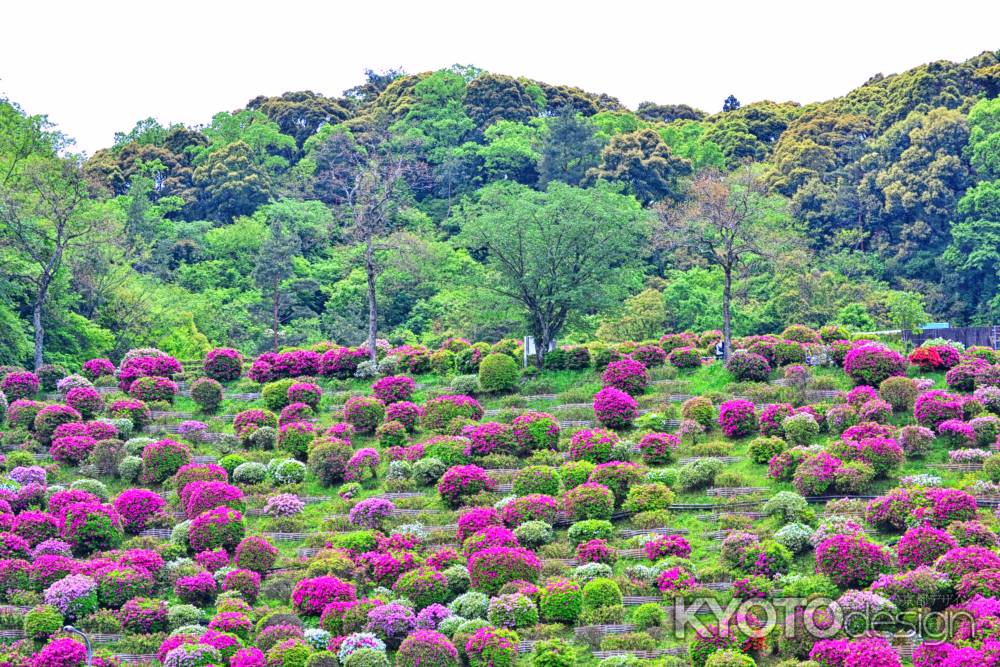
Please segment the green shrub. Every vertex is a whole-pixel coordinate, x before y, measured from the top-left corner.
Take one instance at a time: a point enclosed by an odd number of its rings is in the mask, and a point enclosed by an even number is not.
[[[485,393],[497,393],[513,391],[516,387],[519,377],[519,367],[516,361],[506,354],[494,353],[486,356],[479,364],[478,379],[480,387]]]
[[[263,386],[261,390],[261,398],[267,408],[273,412],[278,412],[289,403],[287,395],[288,389],[299,380],[291,378],[287,378],[268,383]]]
[[[384,652],[366,648],[362,648],[354,651],[345,659],[343,667],[389,667],[389,660]],[[270,659],[268,664],[271,664]]]
[[[123,481],[132,483],[137,481],[142,471],[143,465],[142,459],[138,456],[125,456],[118,465],[118,473]]]
[[[552,496],[558,496],[560,487],[560,478],[557,470],[550,466],[537,465],[525,467],[516,473],[513,480],[513,492],[519,496],[535,494],[542,494]]]
[[[613,526],[610,521],[595,519],[582,520],[571,525],[567,532],[567,535],[571,543],[575,546],[581,543],[589,541],[593,539],[603,539],[610,542],[614,537],[615,531]]]
[[[919,393],[912,378],[900,376],[894,376],[883,380],[879,386],[879,396],[891,405],[894,412],[909,412],[913,407],[918,394]]]
[[[805,446],[813,442],[819,433],[819,426],[814,417],[810,414],[805,412],[801,412],[785,418],[782,422],[782,427],[787,441],[793,445]]]
[[[806,516],[809,511],[808,503],[805,498],[796,493],[788,491],[780,491],[770,498],[763,506],[763,512],[769,515],[777,515],[784,523],[799,521]]]
[[[552,527],[548,524],[542,521],[527,521],[514,529],[514,533],[520,543],[528,548],[535,549],[541,546],[552,542],[554,538],[554,533]]]
[[[444,473],[448,470],[448,466],[444,462],[437,458],[433,457],[427,457],[419,460],[413,464],[413,481],[420,486],[430,486],[436,484]]]
[[[712,485],[717,474],[723,470],[724,466],[723,462],[717,459],[708,458],[691,462],[681,467],[678,473],[678,485],[685,490],[692,490],[707,487]]]
[[[569,461],[560,466],[559,471],[563,484],[567,491],[586,482],[596,465],[588,461]]]
[[[635,513],[643,511],[667,510],[674,501],[674,494],[665,484],[654,482],[655,483],[637,484],[630,488],[626,499],[622,506],[625,511]]]
[[[24,615],[23,624],[23,630],[26,636],[32,639],[40,641],[45,640],[62,629],[64,620],[62,614],[54,607],[50,605],[39,605],[30,610]]]
[[[639,629],[644,630],[654,627],[662,626],[666,621],[666,614],[663,608],[657,603],[646,603],[637,607],[633,614],[632,621]]]
[[[690,419],[696,421],[708,430],[712,429],[715,425],[716,413],[715,407],[709,398],[702,396],[696,396],[687,400],[682,404],[681,413],[683,419]]]
[[[752,462],[759,464],[767,464],[772,457],[784,451],[787,447],[785,441],[780,438],[772,436],[764,436],[753,439],[749,444],[748,447]]]
[[[239,454],[228,454],[219,460],[218,465],[226,471],[230,477],[234,474],[235,469],[247,461],[246,458]]]
[[[190,387],[190,398],[198,405],[202,412],[209,413],[213,413],[217,411],[223,400],[223,387],[218,381],[208,378],[199,378],[192,383]]]
[[[622,605],[623,601],[623,595],[617,583],[610,579],[606,578],[596,578],[585,584],[582,591],[584,606],[590,608],[598,608]]]
[[[736,649],[725,649],[716,651],[710,655],[705,663],[705,667],[756,667],[755,659]]]
[[[267,476],[267,469],[264,464],[257,462],[244,462],[236,467],[232,474],[233,481],[237,484],[242,484],[251,485],[263,483]]]
[[[576,582],[566,579],[554,579],[541,588],[539,607],[542,619],[549,622],[568,623],[574,623],[580,615],[583,604],[583,597],[580,587]]]
[[[483,593],[476,591],[470,591],[459,596],[452,601],[448,606],[451,611],[457,615],[470,619],[485,619],[487,614],[490,598]]]

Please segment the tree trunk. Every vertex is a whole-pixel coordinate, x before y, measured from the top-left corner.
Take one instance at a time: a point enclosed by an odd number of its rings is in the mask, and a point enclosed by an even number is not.
[[[542,322],[540,328],[540,335],[536,337],[535,343],[536,347],[536,357],[539,367],[543,366],[544,357],[548,350],[550,339],[551,341],[551,328],[547,322]]]
[[[43,365],[44,329],[42,323],[42,311],[44,303],[44,295],[40,294],[33,307],[34,350],[34,370],[36,371]]]
[[[731,302],[732,272],[730,267],[724,267],[724,284],[722,308],[723,310],[723,352],[725,361],[729,360],[731,352],[731,315],[730,306]]]
[[[273,340],[273,351],[278,353],[279,345],[279,316],[280,294],[280,285],[276,280],[274,287],[273,295],[272,314]]]
[[[376,340],[377,334],[377,322],[376,277],[376,268],[374,260],[374,255],[373,238],[369,236],[367,242],[365,257],[365,264],[367,280],[367,290],[369,314],[368,331],[368,339],[369,357],[372,362],[377,362]]]

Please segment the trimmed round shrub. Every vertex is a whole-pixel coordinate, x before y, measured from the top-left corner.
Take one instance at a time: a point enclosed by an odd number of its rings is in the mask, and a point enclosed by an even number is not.
[[[101,571],[98,575],[98,599],[100,606],[113,609],[119,609],[129,600],[136,597],[146,597],[151,595],[155,588],[155,583],[149,572],[139,567],[117,566]]]
[[[512,629],[536,626],[538,619],[538,611],[534,602],[524,594],[518,593],[500,595],[490,600],[487,615],[487,619],[493,626]]]
[[[138,400],[145,402],[161,402],[172,403],[178,391],[178,385],[172,380],[167,378],[155,376],[143,376],[135,379],[129,386],[128,391],[129,395]]]
[[[279,411],[291,402],[288,398],[288,389],[296,383],[295,379],[289,377],[265,383],[261,390],[261,398],[268,410],[275,412]]]
[[[466,644],[465,651],[468,658],[470,667],[512,667],[516,664],[518,636],[512,631],[492,628],[479,628]]]
[[[555,497],[559,492],[560,486],[560,478],[556,469],[549,466],[528,466],[517,471],[513,479],[513,493],[519,496],[525,496],[535,494],[542,494]]]
[[[393,591],[411,601],[415,605],[415,609],[420,610],[433,604],[442,604],[448,599],[448,585],[447,578],[441,573],[431,567],[420,567],[407,572],[400,577],[393,586]]]
[[[820,428],[815,418],[807,412],[800,412],[785,418],[782,422],[782,429],[786,441],[794,446],[804,446],[813,442],[819,434]]]
[[[23,399],[28,399],[37,394],[41,386],[40,380],[34,373],[27,371],[15,371],[6,374],[0,382],[0,389],[11,402]]]
[[[563,500],[565,510],[573,520],[577,521],[585,519],[610,519],[614,511],[615,497],[613,493],[608,487],[598,483],[587,482],[569,489],[565,494]]]
[[[683,418],[692,420],[700,424],[706,429],[710,429],[715,426],[716,414],[715,407],[710,398],[703,396],[695,396],[685,401],[682,405],[681,413]]]
[[[309,422],[293,422],[284,424],[279,427],[278,448],[301,460],[306,460],[308,453],[309,445],[315,437],[315,427]]]
[[[190,387],[190,394],[191,398],[199,407],[202,412],[210,414],[216,412],[221,404],[223,399],[223,388],[219,381],[209,378],[199,378],[192,383]]]
[[[238,567],[264,575],[276,562],[279,552],[266,538],[259,536],[249,536],[240,540],[235,550],[235,562]]]
[[[786,450],[787,446],[784,440],[778,437],[758,437],[751,441],[748,446],[749,453],[753,462],[759,464],[766,464],[775,456]]]
[[[601,608],[622,605],[623,601],[623,595],[617,583],[610,579],[600,577],[587,582],[582,589],[583,601],[585,607],[590,608]]]
[[[613,431],[597,428],[595,429],[582,429],[571,435],[569,453],[571,460],[583,460],[595,463],[604,463],[610,461],[613,447],[619,442],[619,438]]]
[[[36,438],[45,445],[49,445],[57,427],[63,424],[78,422],[82,422],[82,416],[78,411],[68,405],[54,404],[42,407],[34,417],[34,430]]]
[[[626,358],[621,360],[609,363],[602,374],[602,382],[605,387],[612,387],[633,396],[641,395],[645,390],[649,382],[649,378],[645,366],[634,359]]]
[[[638,447],[643,461],[650,465],[666,465],[672,463],[676,458],[676,451],[680,445],[680,440],[676,435],[665,433],[646,433],[640,440]]]
[[[602,389],[595,394],[593,404],[594,411],[598,422],[609,428],[616,429],[630,428],[638,413],[638,405],[633,397],[626,392],[610,386]]]
[[[744,437],[753,433],[757,430],[757,421],[754,404],[752,402],[740,399],[734,399],[720,405],[718,422],[723,432],[727,437],[734,438]]]
[[[677,347],[671,350],[668,355],[668,360],[670,364],[676,368],[685,369],[699,368],[701,365],[701,353],[698,348],[690,346]]]
[[[475,553],[469,558],[468,569],[472,586],[491,595],[495,594],[508,582],[521,580],[536,583],[541,570],[541,563],[535,554],[526,549],[514,547],[491,547]]]
[[[899,353],[876,343],[855,347],[848,352],[843,363],[844,372],[859,385],[878,386],[889,377],[905,375],[907,362]]]
[[[242,375],[243,365],[243,357],[239,351],[229,348],[216,348],[208,352],[203,363],[203,370],[208,377],[219,382],[228,382],[236,380]]]
[[[571,525],[566,534],[573,546],[596,539],[611,540],[614,536],[614,529],[609,520],[589,519],[588,520],[578,521]]]
[[[351,398],[346,402],[344,410],[344,420],[354,428],[357,433],[364,434],[374,433],[385,417],[385,404],[375,397],[356,396]]]
[[[348,463],[353,455],[354,451],[349,441],[333,437],[322,437],[311,442],[308,449],[307,464],[309,469],[317,478],[323,486],[328,487],[344,481]]]
[[[894,412],[907,412],[913,408],[918,392],[916,385],[912,379],[901,376],[894,376],[883,380],[879,387],[879,396],[890,404]]]
[[[412,474],[414,482],[419,486],[429,486],[437,483],[449,468],[443,461],[434,457],[428,457],[419,460],[413,464]]]
[[[495,353],[486,356],[480,361],[478,373],[479,386],[484,393],[501,393],[516,389],[520,373],[520,369],[516,361],[507,354]]]
[[[356,590],[354,585],[332,576],[322,576],[320,577],[303,579],[296,584],[292,592],[292,603],[296,611],[306,616],[319,616],[329,603],[340,602],[350,602],[356,600]]]
[[[539,450],[556,450],[559,441],[560,429],[558,421],[551,414],[540,412],[528,412],[517,416],[512,422],[513,434],[517,455],[526,455]]]
[[[143,468],[142,477],[149,484],[161,484],[176,473],[180,468],[191,461],[191,453],[188,447],[169,439],[164,439],[146,445],[142,452]]]
[[[66,403],[71,407],[77,410],[85,420],[92,418],[100,412],[104,406],[103,398],[99,392],[91,387],[76,387],[67,391],[66,398]]]
[[[576,582],[566,579],[554,579],[546,583],[540,590],[539,611],[543,621],[570,624],[574,624],[582,611],[583,603],[583,596],[580,586]]]
[[[301,403],[307,405],[314,410],[318,408],[323,392],[321,387],[315,383],[309,382],[295,382],[288,387],[286,391],[286,397],[289,404]]]
[[[827,576],[837,585],[842,588],[863,588],[869,585],[880,575],[891,571],[891,555],[887,548],[869,541],[862,533],[851,535],[834,535],[820,542],[816,547],[816,572]]]
[[[588,481],[593,483],[602,484],[611,490],[614,495],[616,507],[620,507],[628,493],[629,487],[640,482],[646,474],[645,467],[632,462],[612,461],[597,465],[591,473]]]
[[[483,417],[484,412],[479,402],[470,396],[460,395],[447,395],[427,400],[424,405],[424,414],[421,420],[423,427],[429,430],[441,432],[456,418],[468,419],[477,421]]]
[[[622,504],[624,511],[636,513],[647,511],[667,510],[673,503],[675,494],[665,484],[657,482],[642,484],[629,482],[627,489],[627,495]]]
[[[22,627],[25,634],[28,638],[38,641],[44,641],[63,629],[64,619],[62,614],[52,605],[39,605],[25,613]]]
[[[233,551],[243,538],[245,534],[245,528],[240,511],[225,507],[218,507],[201,514],[191,521],[188,537],[190,547],[196,552],[211,550],[222,548],[228,551]]]
[[[126,533],[137,534],[145,528],[148,521],[166,507],[166,502],[158,493],[145,489],[126,489],[114,500],[114,508],[122,518],[123,527]]]
[[[455,508],[461,506],[467,499],[484,491],[492,491],[496,486],[496,482],[490,478],[485,470],[475,465],[465,465],[449,468],[442,477],[437,486],[438,491],[443,501],[450,507]]]
[[[513,532],[519,543],[529,548],[535,549],[553,541],[555,537],[554,532],[550,524],[543,521],[534,520],[527,521],[516,527]]]
[[[726,362],[726,369],[737,381],[746,382],[767,382],[772,369],[767,359],[761,355],[750,352],[736,353]]]
[[[442,634],[430,629],[420,629],[409,635],[401,644],[396,654],[395,661],[396,667],[425,667],[433,665],[439,667],[459,667],[459,658],[457,648]]]

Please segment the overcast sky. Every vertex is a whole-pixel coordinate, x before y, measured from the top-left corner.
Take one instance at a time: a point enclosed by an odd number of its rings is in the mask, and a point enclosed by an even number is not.
[[[216,111],[240,108],[255,95],[307,89],[333,96],[362,81],[364,70],[401,67],[412,74],[460,63],[613,95],[633,109],[639,102],[684,103],[715,112],[730,92],[745,103],[762,99],[808,102],[839,96],[879,72],[890,74],[936,59],[962,60],[985,50],[1000,49],[1000,2],[959,0],[945,2],[858,0],[821,1],[605,2],[598,3],[506,0],[439,2],[365,0],[361,2],[242,1],[210,0],[51,2],[32,0],[5,5],[0,43],[0,92],[32,113],[45,113],[87,153],[112,143],[114,131],[128,131],[138,119],[154,116],[164,123],[205,124]]]

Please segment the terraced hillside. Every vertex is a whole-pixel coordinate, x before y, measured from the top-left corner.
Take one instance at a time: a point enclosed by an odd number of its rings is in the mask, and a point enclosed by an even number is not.
[[[438,349],[380,346],[376,365],[364,350],[325,345],[244,359],[235,349],[215,349],[203,360],[178,361],[155,349],[133,350],[117,363],[97,358],[78,368],[2,369],[4,472],[0,490],[0,581],[2,665],[81,666],[87,657],[81,635],[62,631],[71,624],[95,646],[94,664],[145,662],[171,666],[418,667],[429,660],[443,667],[567,667],[578,662],[606,667],[665,666],[990,664],[997,649],[990,629],[1000,622],[1000,566],[994,509],[1000,500],[1000,366],[994,350],[931,341],[906,356],[895,342],[795,326],[777,335],[740,338],[728,363],[711,358],[719,332],[666,335],[656,342],[566,347],[546,356],[545,368],[521,368],[522,350],[514,340],[488,344],[449,339]]]

